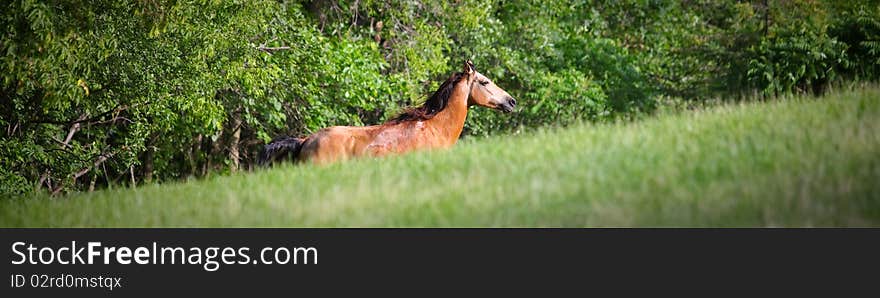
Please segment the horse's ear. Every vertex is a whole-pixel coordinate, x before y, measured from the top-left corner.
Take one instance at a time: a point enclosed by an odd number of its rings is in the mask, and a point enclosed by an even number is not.
[[[471,60],[466,60],[465,62],[463,71],[466,73],[471,74],[476,71],[473,63]]]

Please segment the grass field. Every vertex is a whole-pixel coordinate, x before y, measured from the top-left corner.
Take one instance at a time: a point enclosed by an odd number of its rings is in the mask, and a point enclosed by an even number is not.
[[[722,106],[702,111],[660,116],[632,123],[586,125],[461,142],[453,150],[417,153],[399,157],[357,160],[324,167],[286,165],[273,169],[187,182],[99,191],[59,198],[37,197],[0,200],[0,226],[60,227],[250,226],[333,226],[360,227],[487,226],[491,227],[700,226],[880,226],[880,88],[872,87],[819,98],[786,99],[767,103]]]

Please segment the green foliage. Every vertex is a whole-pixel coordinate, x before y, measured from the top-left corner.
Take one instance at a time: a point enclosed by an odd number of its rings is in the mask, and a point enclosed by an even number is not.
[[[835,80],[840,67],[847,64],[845,52],[847,46],[828,34],[828,22],[820,3],[814,1],[799,1],[775,3],[769,7],[768,18],[774,21],[772,25],[768,21],[764,24],[766,35],[758,44],[748,49],[749,62],[748,79],[754,86],[762,88],[765,94],[773,94],[810,91],[808,88],[821,88],[826,82]]]
[[[832,16],[829,33],[847,46],[846,56],[849,63],[844,66],[844,70],[849,76],[871,80],[876,80],[880,75],[880,4],[876,1],[856,1],[851,3],[836,3],[835,5],[843,6],[833,11],[837,14]]]
[[[336,40],[326,48],[325,53],[334,53],[321,62],[326,69],[320,78],[322,92],[317,96],[310,97],[310,115],[306,115],[307,119],[315,119],[308,122],[307,128],[314,130],[332,125],[360,125],[376,123],[384,117],[384,107],[394,106],[392,94],[395,92],[392,84],[399,82],[385,77],[382,73],[387,67],[387,63],[378,52],[376,44],[368,41],[347,42],[342,40]]]
[[[640,0],[518,1],[324,0],[302,1],[150,1],[11,0],[0,16],[2,39],[0,46],[0,128],[0,194],[20,194],[35,190],[61,192],[230,172],[252,167],[259,146],[279,134],[304,135],[330,125],[362,125],[380,123],[404,107],[419,104],[467,58],[475,61],[477,68],[518,99],[521,109],[512,115],[474,108],[465,127],[466,134],[480,136],[521,131],[543,126],[636,117],[656,110],[661,98],[698,104],[709,99],[756,91],[769,95],[793,92],[820,92],[836,80],[877,80],[880,75],[880,7],[876,1],[690,1]]]

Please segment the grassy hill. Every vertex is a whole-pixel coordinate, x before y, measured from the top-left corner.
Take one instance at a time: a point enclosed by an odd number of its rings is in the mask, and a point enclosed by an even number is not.
[[[665,115],[633,123],[583,125],[513,136],[502,136],[459,143],[454,149],[379,159],[364,159],[323,167],[286,165],[277,168],[189,182],[99,191],[59,198],[37,197],[0,200],[0,225],[40,227],[242,226],[289,226],[404,227],[441,226],[539,227],[648,226],[876,226],[880,224],[880,88],[871,87],[818,98],[786,99],[772,102],[732,105],[674,115]]]

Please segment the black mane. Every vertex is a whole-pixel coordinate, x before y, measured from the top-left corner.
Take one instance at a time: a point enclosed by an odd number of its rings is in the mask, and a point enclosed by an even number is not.
[[[414,108],[410,108],[388,121],[387,123],[397,123],[405,121],[419,121],[431,119],[437,114],[446,108],[455,85],[462,79],[466,77],[465,73],[459,72],[454,74],[442,84],[434,94],[420,106]]]

